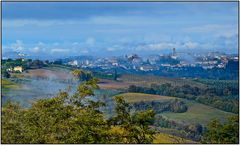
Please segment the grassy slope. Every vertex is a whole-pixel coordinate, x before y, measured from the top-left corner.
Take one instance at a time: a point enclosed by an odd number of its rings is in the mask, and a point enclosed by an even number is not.
[[[2,79],[1,81],[2,89],[16,89],[20,87],[15,83],[10,81],[11,80],[6,79]]]
[[[226,112],[209,106],[192,101],[187,101],[189,100],[181,99],[184,100],[187,104],[188,108],[187,112],[181,113],[166,112],[162,113],[161,114],[165,116],[171,120],[175,120],[179,122],[190,123],[199,123],[205,125],[212,119],[216,118],[222,120],[220,121],[224,121],[230,116],[235,114],[227,112]],[[123,96],[126,100],[126,101],[130,103],[134,102],[147,101],[160,100],[165,101],[173,99],[177,98],[176,97],[172,97],[155,95],[139,93],[125,93],[123,94],[119,94],[119,96]]]
[[[235,114],[227,112],[226,112],[209,106],[191,101],[187,101],[188,111],[183,113],[178,113],[166,112],[161,114],[172,120],[174,120],[187,123],[199,123],[204,125],[208,124],[211,119],[221,119],[219,120],[224,121],[230,116]]]
[[[8,79],[2,79],[1,82],[2,91],[2,95],[4,95],[8,93],[10,91],[15,89],[19,89],[20,87],[21,86],[17,84]]]

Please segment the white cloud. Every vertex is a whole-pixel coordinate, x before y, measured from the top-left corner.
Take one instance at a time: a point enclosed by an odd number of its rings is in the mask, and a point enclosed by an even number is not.
[[[72,45],[75,46],[80,44],[77,42],[73,42]]]
[[[7,19],[3,20],[3,28],[11,28],[16,27],[33,26],[37,26],[46,27],[60,25],[65,25],[80,24],[84,22],[80,21],[76,21],[70,20],[65,21],[59,20],[39,20],[23,19],[5,20]]]
[[[110,47],[106,48],[107,51],[115,51],[122,50],[123,47],[119,45],[116,44]]]
[[[67,49],[58,48],[54,48],[50,50],[52,51],[50,52],[54,53],[58,53],[69,52],[69,50]]]
[[[45,52],[46,51],[45,47],[46,49],[46,44],[42,42],[39,42],[36,44],[37,45],[32,48],[28,50],[31,52],[36,53]]]
[[[40,47],[37,46],[31,49],[31,51],[35,53],[39,52],[40,51]]]
[[[89,37],[88,39],[87,37],[86,43],[87,45],[92,46],[95,44],[95,39],[93,37]]]
[[[199,44],[198,43],[189,41],[189,42],[184,43],[183,47],[186,48],[192,49],[197,48]]]
[[[206,34],[210,33],[215,36],[217,37],[222,36],[226,37],[230,37],[237,34],[238,33],[237,30],[237,26],[233,25],[214,24],[209,24],[207,25],[199,26],[187,28],[183,29],[184,31],[194,33],[201,33]]]
[[[54,46],[58,46],[60,44],[58,42],[54,42],[53,45]]]
[[[24,45],[22,41],[20,40],[16,40],[16,43],[11,44],[10,48],[11,47],[14,51],[20,51],[24,50]]]
[[[59,26],[64,25],[62,26],[71,25],[97,25],[129,25],[134,26],[139,25],[143,26],[144,25],[153,25],[166,24],[173,23],[175,22],[167,21],[163,21],[159,19],[157,19],[153,17],[148,17],[144,18],[140,16],[92,16],[87,19],[69,20],[51,20],[23,19],[4,19],[3,22],[3,28],[7,28],[26,27],[31,26],[42,27]]]
[[[107,48],[107,51],[115,51],[116,49],[117,48],[109,47],[111,48]]]
[[[42,42],[38,42],[38,44],[36,45],[42,46],[46,45]]]
[[[172,21],[162,21],[161,19],[157,19],[154,17],[150,17],[134,16],[130,15],[128,16],[94,16],[89,19],[88,18],[88,23],[91,23],[101,25],[130,25],[134,26],[139,25],[154,25],[165,24],[176,23]]]
[[[79,52],[85,54],[89,53],[89,51],[87,50],[83,50]]]
[[[137,46],[136,50],[146,50],[157,51],[166,49],[170,49],[174,47],[177,47],[178,45],[173,43],[169,43],[164,42],[160,43],[155,43],[144,45]]]
[[[170,49],[174,48],[179,49],[194,49],[199,47],[200,45],[200,44],[196,42],[188,41],[189,42],[182,43],[178,42],[174,43],[167,42],[153,43],[142,45],[137,46],[135,49],[138,51],[144,50],[149,51],[158,51]]]

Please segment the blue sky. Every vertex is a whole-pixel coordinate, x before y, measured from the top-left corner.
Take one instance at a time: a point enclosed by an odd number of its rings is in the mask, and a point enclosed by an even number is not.
[[[44,58],[63,57],[77,55],[122,55],[127,53],[152,54],[168,52],[174,47],[179,51],[191,51],[195,52],[210,51],[221,51],[229,53],[237,53],[237,39],[238,35],[237,24],[237,2],[181,2],[177,3],[173,2],[3,2],[3,29],[2,33],[3,37],[3,57],[14,51],[19,51],[27,54],[33,57]]]

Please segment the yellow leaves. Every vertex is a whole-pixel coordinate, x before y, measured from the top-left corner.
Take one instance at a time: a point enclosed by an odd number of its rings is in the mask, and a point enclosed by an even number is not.
[[[125,129],[119,126],[111,126],[111,130],[110,128],[109,133],[113,134],[124,135],[126,131]]]
[[[79,77],[83,72],[83,70],[77,69],[76,69],[71,72],[73,76],[74,75],[75,77]]]
[[[99,86],[96,84],[100,81],[96,78],[94,78],[86,82],[86,85],[88,85],[92,87],[94,89],[99,89]]]
[[[79,85],[77,90],[80,96],[80,97],[84,98],[82,97],[90,96],[94,95],[94,93],[90,86],[88,86],[84,84],[80,85]]]
[[[92,79],[90,80],[82,83],[78,86],[77,90],[81,98],[82,96],[82,98],[88,96],[92,96],[94,95],[94,91],[92,90],[100,88],[99,87],[97,84],[98,80],[96,79]]]

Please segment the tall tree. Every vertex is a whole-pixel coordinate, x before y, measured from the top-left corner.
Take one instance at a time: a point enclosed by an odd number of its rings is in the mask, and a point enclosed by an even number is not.
[[[116,96],[118,97],[115,97],[116,105],[116,109],[115,107],[116,112],[116,116],[111,119],[114,125],[120,127],[123,132],[123,133],[120,138],[123,143],[139,143],[137,144],[144,143],[152,143],[154,134],[154,131],[149,128],[149,125],[154,123],[153,122],[155,113],[151,110],[139,112],[136,112],[132,114],[131,113],[130,109],[131,109],[130,105],[120,96]]]

